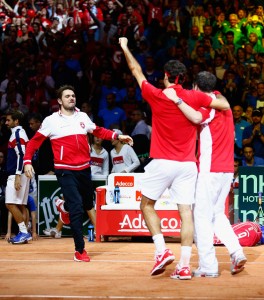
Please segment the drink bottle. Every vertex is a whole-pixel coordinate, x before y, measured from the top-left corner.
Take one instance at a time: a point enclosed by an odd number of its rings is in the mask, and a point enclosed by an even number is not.
[[[264,225],[264,214],[262,208],[262,192],[259,192],[258,195],[258,200],[259,208],[257,214],[257,219],[256,217],[257,222],[261,225]]]
[[[114,203],[118,204],[119,202],[120,204],[120,189],[118,185],[116,185],[114,191]]]
[[[88,237],[88,242],[94,242],[94,227],[90,222],[88,225],[88,234],[87,239]]]

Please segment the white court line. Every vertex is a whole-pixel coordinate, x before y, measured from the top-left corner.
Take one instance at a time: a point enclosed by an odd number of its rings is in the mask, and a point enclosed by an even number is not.
[[[17,299],[30,298],[36,299],[38,298],[40,299],[45,298],[43,299],[49,298],[62,299],[60,298],[71,299],[77,299],[75,298],[82,299],[174,299],[200,299],[204,300],[208,299],[213,300],[211,299],[218,300],[223,300],[223,298],[221,297],[203,297],[205,296],[200,297],[194,296],[196,297],[186,296],[187,297],[179,296],[179,297],[176,295],[172,297],[168,296],[156,296],[158,297],[152,296],[77,296],[79,295],[74,296],[54,295],[55,296],[49,295],[0,295],[0,299],[3,298],[13,298]],[[255,296],[257,297],[249,298],[245,298],[241,297],[240,299],[242,300],[244,299],[249,300],[264,299],[263,297],[261,297]]]
[[[0,259],[0,262],[17,262],[21,263],[28,262],[34,263],[35,261],[36,263],[43,262],[45,263],[50,262],[75,262],[71,259],[31,259],[33,260],[27,259],[22,260],[20,259]],[[153,263],[153,260],[113,260],[101,259],[97,259],[91,258],[93,259],[89,262],[92,263],[97,262],[101,263],[100,262],[106,263],[104,262],[111,263]],[[264,265],[264,262],[247,262],[247,265],[253,265],[257,264],[260,265]],[[230,260],[226,261],[218,261],[219,264],[223,264],[230,263]],[[191,261],[190,263],[192,264],[196,263],[196,261],[194,262]]]

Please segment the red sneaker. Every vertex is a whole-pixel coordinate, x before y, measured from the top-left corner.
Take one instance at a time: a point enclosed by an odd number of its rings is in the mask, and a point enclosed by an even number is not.
[[[152,270],[151,271],[151,276],[154,276],[162,273],[165,271],[165,267],[173,262],[175,258],[172,252],[168,249],[167,249],[161,254],[155,255],[155,258],[156,262]]]
[[[67,225],[70,224],[69,214],[64,208],[64,202],[66,201],[59,199],[58,198],[55,202],[56,207],[60,214],[59,213],[60,218],[63,223],[63,224]]]
[[[76,251],[75,250],[74,261],[81,262],[90,262],[90,258],[87,254],[86,250],[84,248],[82,254],[80,252]]]
[[[191,272],[189,267],[184,267],[180,268],[179,265],[177,265],[175,270],[170,276],[170,278],[175,279],[186,280],[190,280],[192,277]]]

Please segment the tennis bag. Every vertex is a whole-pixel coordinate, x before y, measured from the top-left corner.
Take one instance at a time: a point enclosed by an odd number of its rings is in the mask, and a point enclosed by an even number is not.
[[[248,222],[242,222],[235,224],[232,225],[232,227],[239,240],[240,245],[245,247],[249,247],[254,246],[259,243],[263,241],[264,244],[264,225],[263,227],[260,225],[254,222],[246,221]],[[217,245],[223,244],[215,235],[214,238],[214,244]]]

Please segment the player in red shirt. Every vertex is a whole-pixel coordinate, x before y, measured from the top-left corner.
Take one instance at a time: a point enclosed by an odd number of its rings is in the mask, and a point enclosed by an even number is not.
[[[175,258],[171,250],[167,249],[161,229],[160,224],[160,219],[157,214],[154,207],[155,203],[168,187],[172,198],[177,200],[178,207],[181,219],[181,257],[176,269],[177,279],[191,279],[190,269],[189,265],[193,240],[193,224],[191,206],[194,202],[194,195],[197,172],[195,150],[197,127],[184,116],[177,106],[171,101],[166,96],[161,89],[156,88],[147,82],[145,77],[139,64],[133,56],[127,46],[128,39],[123,37],[118,40],[123,51],[129,67],[142,90],[142,96],[150,105],[152,112],[152,133],[150,155],[153,159],[145,168],[144,176],[142,179],[142,192],[141,209],[147,226],[152,236],[156,249],[156,262],[151,272],[151,275],[156,275],[164,272],[167,265],[173,262]],[[164,79],[164,84],[166,88],[171,87],[177,91],[177,95],[185,99],[196,109],[212,106],[219,109],[225,109],[229,108],[228,102],[224,99],[213,99],[200,91],[188,90],[183,89],[181,85],[184,80],[186,71],[186,67],[178,61],[173,60],[168,62],[164,67],[165,72]],[[200,111],[204,119],[208,118],[208,113],[205,109]]]
[[[231,109],[221,111],[210,109],[210,117],[204,121],[203,116],[200,112],[193,109],[183,102],[178,106],[188,119],[197,124],[201,124],[199,133],[198,160],[198,168],[199,172],[196,187],[194,213],[195,235],[199,258],[199,267],[192,273],[196,277],[219,277],[218,263],[213,242],[214,233],[224,243],[227,248],[231,258],[231,274],[233,275],[242,271],[247,260],[244,254],[236,234],[235,234],[225,213],[225,203],[229,192],[233,177],[234,169],[234,129],[233,118]],[[206,72],[199,72],[194,83],[194,88],[205,92],[213,98],[216,96],[212,92],[216,83],[216,78],[212,73]],[[175,93],[174,89],[170,89],[171,93]],[[167,88],[165,93],[169,96]],[[177,95],[174,101],[178,101]]]

